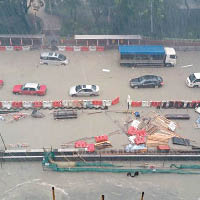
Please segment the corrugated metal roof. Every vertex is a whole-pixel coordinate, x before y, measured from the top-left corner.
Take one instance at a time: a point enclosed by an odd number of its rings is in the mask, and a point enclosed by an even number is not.
[[[163,46],[159,46],[147,45],[138,45],[130,46],[124,45],[120,45],[119,48],[119,52],[122,54],[135,54],[142,55],[140,54],[145,55],[161,55],[165,54],[165,51]]]
[[[94,40],[101,39],[131,39],[140,40],[143,38],[139,35],[76,35],[75,34],[74,39],[86,39],[90,40],[94,39],[92,40],[96,39]]]
[[[20,35],[16,34],[0,34],[0,38],[29,38],[33,39],[31,38],[36,39],[41,39],[45,37],[45,35],[44,34],[34,35],[26,34],[22,35],[18,34]]]

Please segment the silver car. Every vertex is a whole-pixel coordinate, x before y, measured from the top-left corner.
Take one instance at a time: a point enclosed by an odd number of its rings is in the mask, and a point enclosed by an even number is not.
[[[59,53],[53,52],[44,52],[40,54],[40,64],[44,64],[49,65],[47,64],[58,65],[67,65],[69,61],[68,60],[64,55]]]
[[[70,88],[69,95],[73,97],[80,96],[98,96],[99,94],[99,86],[95,85],[76,85],[78,86],[74,86]]]

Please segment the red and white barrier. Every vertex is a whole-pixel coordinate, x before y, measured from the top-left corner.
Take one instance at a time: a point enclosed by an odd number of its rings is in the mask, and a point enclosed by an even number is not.
[[[90,51],[100,51],[100,52],[105,50],[105,47],[103,46],[57,46],[59,51],[81,51],[85,52]],[[0,46],[0,51],[27,51],[31,49],[31,46]]]
[[[6,49],[6,47],[4,46],[0,46],[0,51],[5,51]]]
[[[108,107],[115,104],[119,103],[119,97],[118,97],[113,100],[76,100],[78,99],[72,100],[65,100],[45,101],[0,101],[0,108],[3,109],[48,109],[67,108],[76,108],[80,109],[85,108],[85,109],[90,108],[95,108],[95,109]]]
[[[161,101],[131,101],[131,106],[134,107],[152,107],[169,108],[194,108],[198,106],[200,106],[200,100],[194,101],[178,100],[165,100]]]

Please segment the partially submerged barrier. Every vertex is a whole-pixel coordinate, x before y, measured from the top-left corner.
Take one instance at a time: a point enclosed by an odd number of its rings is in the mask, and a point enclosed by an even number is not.
[[[91,51],[98,51],[100,52],[105,50],[104,46],[57,46],[58,50],[61,51],[72,51],[76,52],[80,51],[84,52]],[[24,51],[31,50],[33,48],[30,44],[29,46],[0,46],[0,51]],[[42,47],[41,48],[42,50]]]
[[[112,105],[119,103],[119,97],[115,98],[117,99],[111,100],[76,100],[62,100],[46,101],[48,100],[42,101],[0,101],[0,109],[10,110],[11,109],[49,109],[68,108],[88,109],[105,109]]]
[[[165,108],[165,109],[170,108],[183,109],[199,107],[200,105],[200,100],[187,101],[185,100],[170,100],[168,101],[132,101],[131,104],[132,107],[148,107]]]

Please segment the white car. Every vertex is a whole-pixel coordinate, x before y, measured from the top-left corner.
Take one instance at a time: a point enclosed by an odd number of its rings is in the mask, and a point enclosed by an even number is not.
[[[186,80],[186,83],[188,87],[200,87],[200,73],[194,73],[190,75],[189,75]]]
[[[95,85],[76,85],[78,86],[74,86],[70,88],[69,95],[73,97],[80,96],[98,96],[99,94],[99,86]]]

